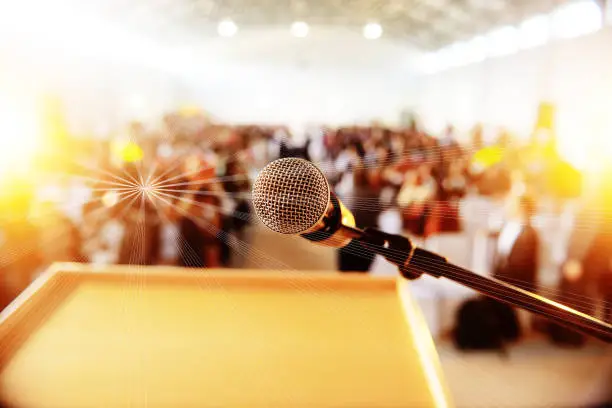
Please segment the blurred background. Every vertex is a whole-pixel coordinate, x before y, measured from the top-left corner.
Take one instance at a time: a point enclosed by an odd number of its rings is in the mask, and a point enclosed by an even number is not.
[[[250,191],[252,180],[266,163],[280,157],[301,157],[314,162],[325,172],[335,192],[355,214],[358,226],[378,226],[386,231],[405,234],[460,265],[529,289],[605,320],[612,322],[612,68],[612,3],[607,0],[310,0],[138,0],[124,1],[25,0],[0,4],[0,307],[4,308],[52,262],[71,261],[101,264],[174,265],[195,268],[234,268],[355,272],[394,276],[395,269],[358,246],[338,251],[267,231],[252,214]],[[612,352],[591,339],[511,308],[501,318],[493,305],[457,285],[424,277],[411,285],[433,334],[452,393],[459,406],[601,406],[612,401]]]

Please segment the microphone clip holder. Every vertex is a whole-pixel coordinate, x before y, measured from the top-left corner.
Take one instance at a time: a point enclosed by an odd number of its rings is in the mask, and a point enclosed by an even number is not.
[[[409,238],[400,235],[387,233],[374,228],[369,227],[364,229],[362,235],[356,240],[363,244],[370,250],[375,253],[382,256],[389,262],[397,266],[402,276],[407,279],[412,280],[420,278],[423,274],[425,269],[432,276],[438,278],[442,276],[443,267],[447,262],[446,258],[413,245]]]

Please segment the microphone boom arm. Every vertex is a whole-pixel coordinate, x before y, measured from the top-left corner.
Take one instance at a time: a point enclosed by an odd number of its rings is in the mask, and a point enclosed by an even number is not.
[[[443,277],[475,290],[482,294],[508,304],[516,306],[545,317],[557,323],[572,329],[578,330],[608,343],[612,343],[612,325],[564,305],[497,279],[480,275],[448,262],[446,258],[432,252],[414,246],[408,238],[400,235],[386,233],[374,228],[367,228],[363,230],[352,227],[343,226],[354,236],[356,240],[372,251],[382,256],[388,261],[397,266],[402,276],[411,280],[419,278],[424,273],[437,278]]]
[[[599,320],[561,304],[502,281],[477,274],[448,262],[444,257],[414,246],[408,238],[398,235],[386,233],[373,228],[357,229],[354,217],[331,190],[323,172],[305,159],[285,158],[270,162],[258,175],[253,185],[253,205],[256,213],[267,227],[279,233],[288,234],[298,234],[316,244],[340,248],[346,246],[353,240],[361,243],[371,251],[384,257],[399,268],[401,275],[408,279],[416,279],[424,273],[437,278],[444,277],[491,297],[541,315],[561,324],[584,332],[607,342],[612,342],[612,325]]]

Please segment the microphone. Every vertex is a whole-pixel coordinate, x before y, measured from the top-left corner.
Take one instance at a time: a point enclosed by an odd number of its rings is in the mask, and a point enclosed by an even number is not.
[[[446,258],[427,250],[413,246],[407,237],[383,232],[374,228],[359,229],[355,227],[355,220],[352,214],[333,193],[323,173],[311,162],[297,158],[284,158],[273,161],[263,168],[255,180],[252,191],[253,206],[257,215],[266,227],[276,232],[284,234],[297,234],[317,244],[340,248],[355,240],[397,266],[402,276],[408,279],[416,279],[425,273],[436,278],[447,278],[495,299],[543,316],[562,325],[578,330],[607,342],[612,342],[612,325],[551,300],[496,279],[480,275],[448,262]]]
[[[252,190],[253,205],[258,218],[270,229],[281,234],[297,234],[317,244],[339,248],[345,246],[353,239],[361,237],[361,232],[355,228],[355,220],[353,215],[331,190],[326,178],[319,168],[308,161],[298,158],[283,158],[271,162],[261,170],[254,183]]]
[[[252,190],[252,200],[256,215],[269,229],[282,234],[297,234],[317,244],[338,248],[346,246],[352,239],[356,239],[374,252],[383,256],[398,267],[403,276],[412,279],[420,277],[423,272],[413,267],[419,259],[425,262],[447,262],[443,257],[420,248],[415,248],[407,237],[389,234],[371,227],[361,230],[356,228],[354,216],[333,193],[325,176],[320,169],[310,162],[300,158],[281,158],[270,163],[262,169],[255,180]],[[409,262],[415,254],[416,258]]]

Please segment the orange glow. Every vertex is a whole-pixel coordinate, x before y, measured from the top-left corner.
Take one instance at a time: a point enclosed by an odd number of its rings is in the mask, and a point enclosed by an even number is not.
[[[0,180],[0,219],[23,219],[30,215],[31,205],[34,195],[34,187],[30,177],[13,173],[9,173],[10,177],[5,177]]]

